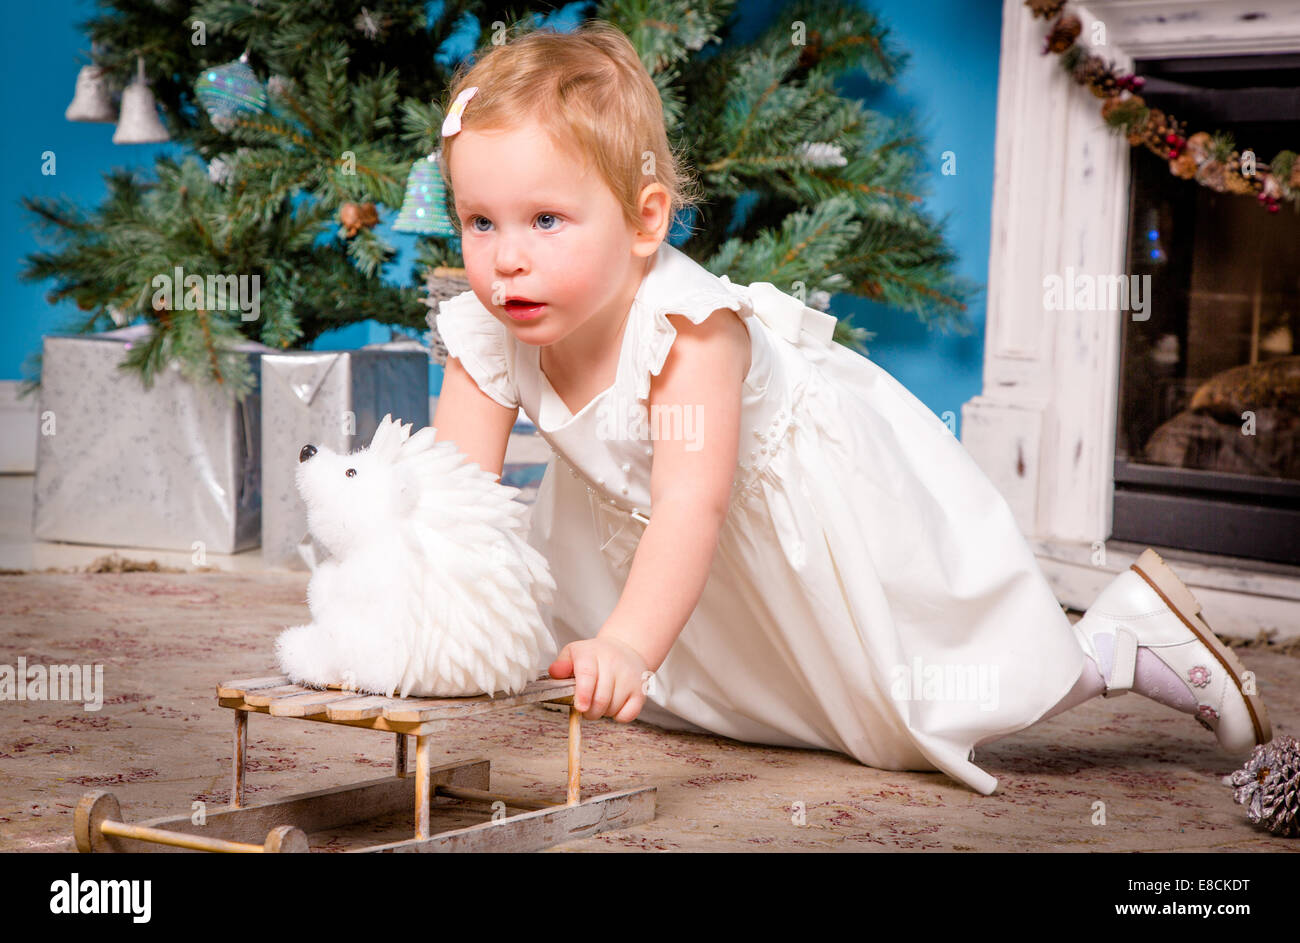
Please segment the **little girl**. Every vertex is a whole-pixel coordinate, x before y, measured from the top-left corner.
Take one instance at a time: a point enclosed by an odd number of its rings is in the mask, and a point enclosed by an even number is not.
[[[449,352],[434,426],[481,467],[498,474],[520,406],[554,451],[533,510],[530,541],[547,556],[558,588],[546,618],[561,650],[549,673],[576,679],[575,705],[589,718],[634,719],[756,743],[835,750],[878,769],[941,770],[985,795],[998,781],[974,764],[974,748],[1101,694],[1139,693],[1192,714],[1234,755],[1272,738],[1252,677],[1199,617],[1199,603],[1151,549],[1111,583],[1077,626],[1070,626],[1003,499],[944,423],[879,366],[830,340],[834,320],[765,282],[742,286],[716,276],[664,241],[675,211],[691,202],[689,184],[667,143],[660,95],[627,38],[598,20],[569,35],[542,30],[491,50],[454,81],[441,149],[471,290],[441,304],[436,326]]]

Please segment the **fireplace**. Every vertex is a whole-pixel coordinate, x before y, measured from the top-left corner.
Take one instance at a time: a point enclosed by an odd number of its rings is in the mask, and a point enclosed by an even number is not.
[[[1122,319],[1112,538],[1238,557],[1300,564],[1300,318],[1300,217],[1289,209],[1268,214],[1252,199],[1183,180],[1142,147],[1131,151],[1126,272],[1147,280],[1149,306]],[[1256,149],[1260,162],[1300,140],[1300,56],[1255,56],[1137,61],[1134,70],[1147,79],[1142,98],[1198,130],[1212,128]]]
[[[962,443],[1003,493],[1061,603],[1081,610],[1148,545],[1156,548],[1192,588],[1217,632],[1254,637],[1260,630],[1300,638],[1300,565],[1284,536],[1295,533],[1296,489],[1283,454],[1252,452],[1285,415],[1267,415],[1258,395],[1220,375],[1234,367],[1266,364],[1286,358],[1286,324],[1295,343],[1296,284],[1270,281],[1274,272],[1295,262],[1295,237],[1277,236],[1291,210],[1269,215],[1245,196],[1219,195],[1169,174],[1166,164],[1108,131],[1099,113],[1100,101],[1070,80],[1054,56],[1042,55],[1045,24],[1029,15],[1021,0],[1004,0],[982,392],[962,406]],[[1201,82],[1211,91],[1242,92],[1270,68],[1285,88],[1300,52],[1300,5],[1291,0],[1253,0],[1248,8],[1231,0],[1082,0],[1069,4],[1085,25],[1080,39],[1121,69],[1144,72],[1152,96]],[[1044,278],[1072,273],[1152,275],[1146,322],[1119,306],[1046,306]],[[1218,249],[1196,227],[1264,238],[1277,252],[1256,269],[1244,254]],[[1239,125],[1237,140],[1267,162],[1278,145],[1268,131]],[[1247,444],[1218,435],[1205,417],[1244,436],[1242,412],[1254,412],[1256,440]],[[1154,229],[1163,265],[1142,267],[1130,259],[1154,248],[1142,243]],[[1183,417],[1148,451],[1152,435],[1186,411],[1203,414],[1194,427]],[[1239,94],[1226,118],[1253,121],[1244,97]],[[1206,118],[1191,130],[1227,128],[1231,121]],[[1300,140],[1296,129],[1275,129],[1292,150]],[[1146,159],[1154,177],[1144,184],[1139,166]],[[1203,384],[1220,378],[1190,410]],[[1281,536],[1273,542],[1250,538],[1262,531]]]

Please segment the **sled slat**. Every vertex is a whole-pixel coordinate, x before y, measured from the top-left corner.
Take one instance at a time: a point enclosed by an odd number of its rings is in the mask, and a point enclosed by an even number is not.
[[[562,697],[575,693],[577,683],[572,679],[548,679],[533,681],[524,691],[514,695],[498,694],[493,698],[483,695],[468,697],[405,699],[390,699],[391,703],[383,712],[384,719],[397,723],[422,723],[439,720],[455,719]]]
[[[328,704],[342,700],[355,698],[355,694],[332,691],[316,691],[309,693],[297,694],[276,699],[269,704],[269,713],[276,716],[295,717],[308,717],[326,713]]]
[[[253,706],[262,707],[268,707],[272,702],[287,696],[292,696],[305,693],[309,690],[294,684],[287,684],[263,689],[247,691],[243,696],[246,703]]]
[[[254,690],[282,685],[289,681],[286,675],[277,675],[257,678],[239,679],[226,681],[217,685],[217,694],[218,698],[242,697],[245,692]]]
[[[393,699],[385,697],[373,696],[355,696],[327,704],[325,713],[331,721],[357,721],[380,717],[383,713],[384,709]]]

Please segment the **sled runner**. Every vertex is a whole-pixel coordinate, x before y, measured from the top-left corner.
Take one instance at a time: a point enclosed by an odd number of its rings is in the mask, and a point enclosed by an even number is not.
[[[574,680],[535,679],[518,695],[435,698],[392,698],[299,686],[280,676],[226,681],[216,687],[219,704],[235,711],[232,796],[230,807],[208,813],[200,826],[187,815],[125,823],[117,800],[109,791],[86,792],[76,808],[74,826],[77,849],[82,852],[210,851],[215,852],[309,852],[308,834],[351,825],[407,809],[414,809],[414,837],[347,850],[365,852],[533,851],[576,838],[647,822],[655,817],[655,787],[645,787],[580,798],[581,713],[573,707]],[[255,713],[364,728],[394,734],[396,775],[245,805],[244,796],[248,717]],[[540,701],[569,705],[567,798],[563,804],[490,791],[490,760],[479,757],[431,766],[432,738],[441,723]],[[472,826],[431,833],[430,814],[436,797],[446,797],[483,810],[487,820]],[[407,773],[407,736],[415,738],[415,775]],[[513,814],[498,815],[502,806]]]

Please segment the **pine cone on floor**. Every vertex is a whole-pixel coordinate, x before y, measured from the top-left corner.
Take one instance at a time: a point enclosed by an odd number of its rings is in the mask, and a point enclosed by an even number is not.
[[[1300,742],[1290,735],[1280,735],[1267,744],[1258,745],[1242,768],[1227,777],[1226,783],[1234,787],[1233,800],[1247,807],[1247,818],[1254,824],[1260,825],[1273,834],[1285,837],[1300,837]]]

